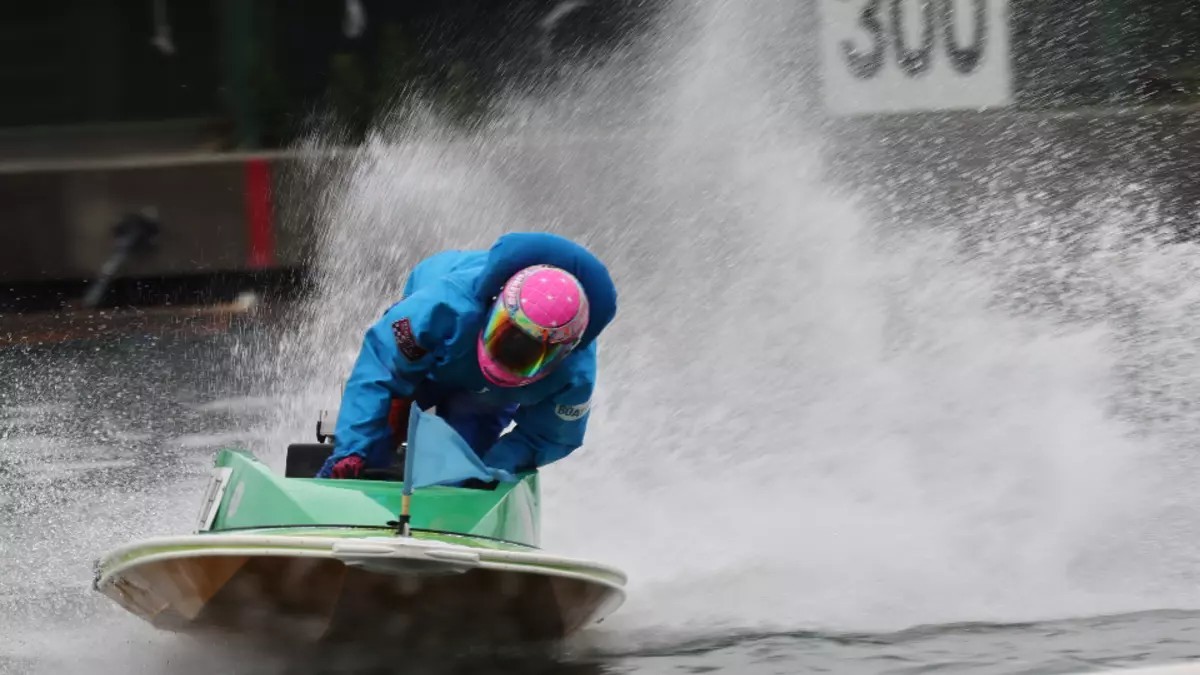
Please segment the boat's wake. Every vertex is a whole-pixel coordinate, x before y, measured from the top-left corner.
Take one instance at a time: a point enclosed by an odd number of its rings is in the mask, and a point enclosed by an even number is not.
[[[947,640],[964,642],[977,641],[999,642],[1018,641],[1028,638],[1059,638],[1088,636],[1093,640],[1104,634],[1120,634],[1125,631],[1140,632],[1148,625],[1158,626],[1163,639],[1174,630],[1192,631],[1200,619],[1200,610],[1161,610],[1037,621],[1002,623],[976,622],[918,625],[895,631],[876,632],[800,630],[761,631],[732,629],[688,633],[665,629],[642,629],[635,634],[594,630],[580,636],[570,647],[577,657],[604,659],[644,658],[703,655],[708,653],[771,643],[786,643],[817,648],[824,646],[875,648],[919,648],[923,645],[938,645]]]
[[[976,201],[922,227],[890,222],[827,181],[821,156],[837,151],[798,121],[809,99],[794,86],[795,2],[679,2],[638,67],[599,68],[573,91],[510,105],[507,129],[451,138],[435,125],[382,130],[312,196],[323,224],[316,298],[270,355],[264,376],[283,400],[268,458],[338,394],[364,325],[395,298],[403,272],[415,259],[444,247],[486,246],[500,229],[549,228],[579,238],[611,265],[621,293],[621,313],[601,340],[602,370],[586,449],[546,472],[545,545],[552,551],[615,563],[630,572],[630,600],[615,618],[621,635],[664,625],[695,632],[831,627],[884,630],[919,622],[1018,619],[1200,605],[1195,535],[1200,506],[1185,477],[1197,467],[1189,448],[1200,423],[1195,407],[1200,311],[1187,279],[1200,269],[1200,253],[1191,247],[1134,246],[1126,227],[1153,216],[1138,193],[1113,189],[1127,178],[1107,175],[1078,197],[1087,217],[1036,209],[1037,184],[988,193],[983,179]],[[975,248],[964,253],[964,227]]]

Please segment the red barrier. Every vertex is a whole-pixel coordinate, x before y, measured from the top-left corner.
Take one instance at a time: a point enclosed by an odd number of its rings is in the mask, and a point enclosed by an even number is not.
[[[252,269],[261,269],[271,267],[275,264],[275,251],[270,163],[265,159],[249,159],[245,165],[245,197],[248,237],[247,266]]]

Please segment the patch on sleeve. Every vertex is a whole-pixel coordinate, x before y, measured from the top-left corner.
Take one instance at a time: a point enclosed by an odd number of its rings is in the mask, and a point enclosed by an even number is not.
[[[559,418],[569,422],[578,420],[587,414],[590,408],[590,400],[578,405],[556,405],[555,412]]]
[[[392,329],[400,352],[410,361],[417,361],[426,355],[428,351],[420,346],[417,342],[412,330],[410,320],[406,317],[397,321],[392,324]]]

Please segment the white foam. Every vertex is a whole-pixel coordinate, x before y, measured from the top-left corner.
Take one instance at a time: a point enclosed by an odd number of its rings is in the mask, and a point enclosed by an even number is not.
[[[1187,398],[1194,386],[1189,353],[1200,331],[1184,310],[1195,302],[1162,267],[1164,258],[1178,275],[1193,270],[1198,258],[1192,249],[1126,251],[1102,231],[1075,295],[1080,306],[1101,308],[1079,321],[1050,312],[1017,314],[1007,305],[1030,259],[1049,271],[1075,260],[1031,237],[1016,237],[969,262],[943,222],[912,232],[881,231],[843,186],[824,181],[822,155],[832,151],[799,114],[806,96],[779,58],[786,51],[796,3],[715,1],[680,4],[665,20],[649,66],[600,68],[561,98],[513,102],[506,129],[453,140],[431,123],[381,133],[317,193],[322,234],[318,293],[307,316],[277,349],[269,375],[284,401],[268,451],[276,451],[336,400],[364,329],[397,295],[409,265],[436,249],[486,246],[500,230],[548,228],[579,237],[608,260],[621,290],[621,314],[602,340],[602,369],[587,448],[546,472],[546,544],[558,551],[614,562],[632,573],[630,602],[604,629],[627,639],[651,627],[697,631],[808,627],[865,629],[962,620],[1013,620],[1199,605],[1189,525],[1196,501],[1178,491],[1165,503],[1158,488],[1175,485],[1158,462],[1169,455],[1170,437],[1114,410],[1131,401],[1151,408]],[[1123,367],[1142,362],[1171,395],[1130,400]],[[1132,333],[1099,294],[1145,305],[1147,333]],[[1042,231],[1041,215],[1017,209],[999,229]],[[1173,428],[1194,429],[1194,414],[1171,414]],[[1090,215],[1121,217],[1122,202]],[[598,141],[596,129],[616,126],[622,133]],[[1109,266],[1114,246],[1123,251],[1119,268]],[[1166,506],[1179,509],[1177,520],[1163,520]]]

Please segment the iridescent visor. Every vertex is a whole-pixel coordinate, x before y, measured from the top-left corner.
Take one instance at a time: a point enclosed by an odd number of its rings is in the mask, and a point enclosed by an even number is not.
[[[528,334],[517,325],[508,313],[497,306],[491,313],[483,334],[483,342],[488,355],[501,367],[515,376],[526,378],[534,377],[558,361],[561,356],[570,349],[570,343],[554,344],[547,344]]]

